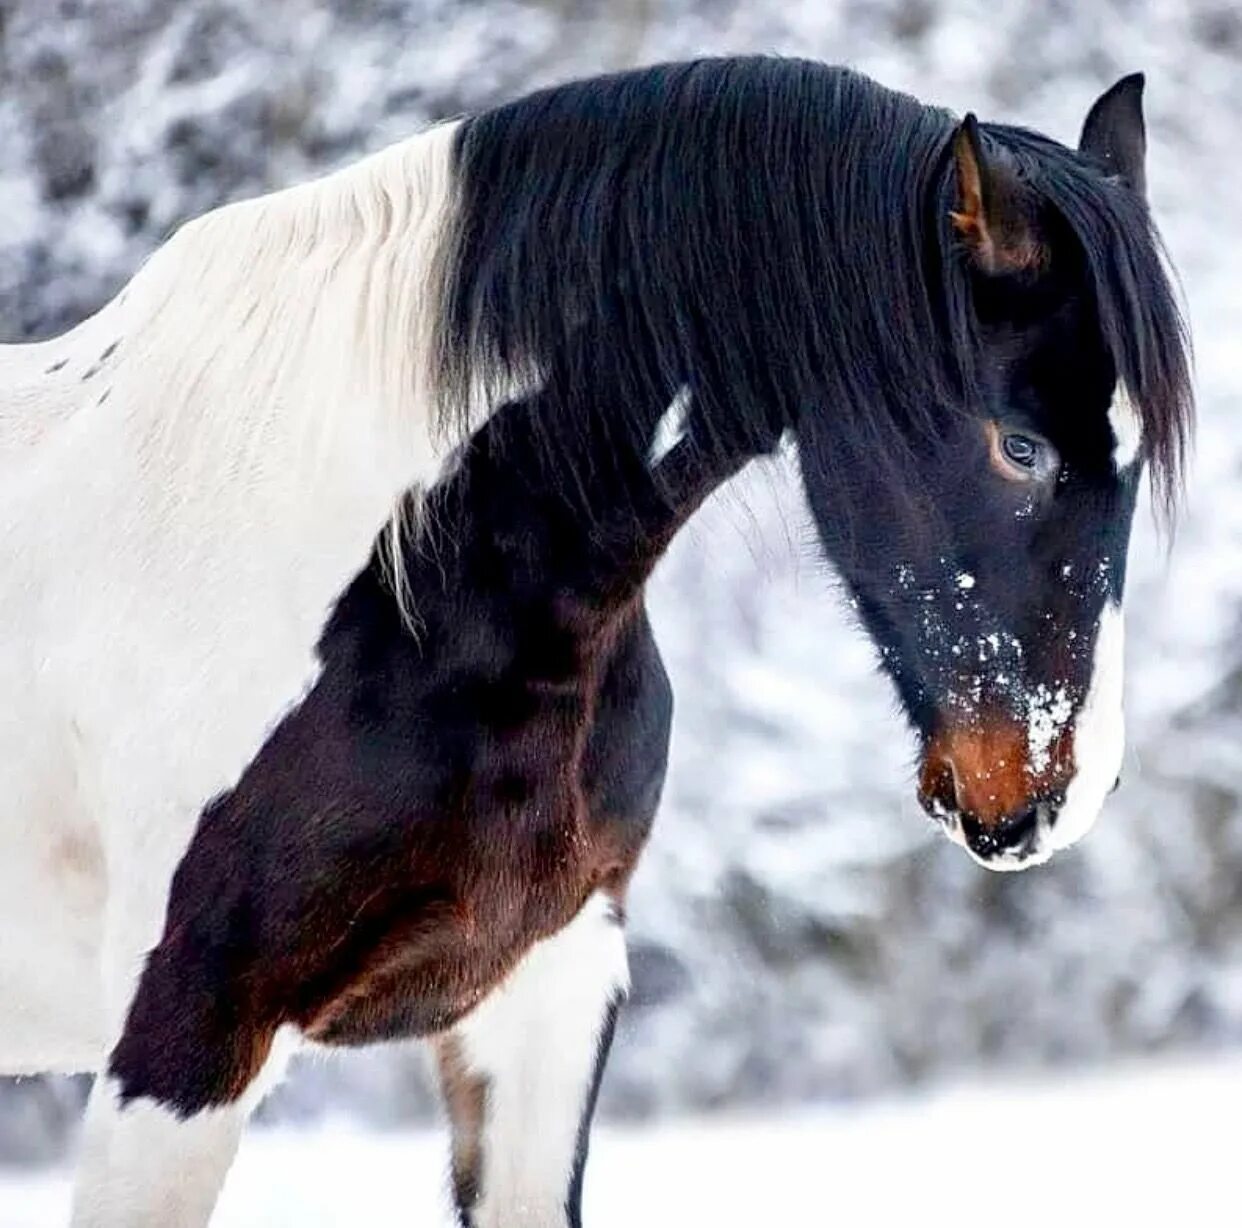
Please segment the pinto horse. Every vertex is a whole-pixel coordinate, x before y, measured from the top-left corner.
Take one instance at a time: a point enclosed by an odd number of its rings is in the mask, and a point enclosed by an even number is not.
[[[750,57],[674,64],[562,86],[425,133],[318,182],[218,210],[182,228],[107,307],[62,338],[0,349],[0,1067],[11,1073],[95,1071],[73,1213],[77,1228],[206,1224],[248,1112],[292,1048],[426,1037],[436,1054],[452,1129],[452,1176],[460,1221],[471,1228],[578,1226],[590,1118],[626,977],[625,891],[655,814],[665,769],[672,695],[644,609],[644,583],[671,538],[706,496],[752,460],[792,441],[823,552],[854,599],[921,746],[920,800],[947,833],[996,870],[1032,865],[1084,834],[1121,765],[1121,604],[1129,531],[1144,463],[1161,497],[1174,498],[1191,418],[1185,335],[1144,199],[1142,78],[1124,78],[1090,109],[1077,151],[1024,129],[962,120],[847,71],[809,62]]]

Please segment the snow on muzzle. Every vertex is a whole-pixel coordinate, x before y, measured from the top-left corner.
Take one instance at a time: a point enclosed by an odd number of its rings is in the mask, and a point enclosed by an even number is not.
[[[1101,614],[1087,691],[1077,706],[1063,690],[1041,686],[1026,700],[1026,712],[994,710],[942,722],[926,745],[917,793],[924,809],[943,826],[946,833],[989,870],[1016,870],[1039,864],[1087,834],[1118,779],[1124,747],[1122,701],[1123,621],[1120,609],[1109,601]]]

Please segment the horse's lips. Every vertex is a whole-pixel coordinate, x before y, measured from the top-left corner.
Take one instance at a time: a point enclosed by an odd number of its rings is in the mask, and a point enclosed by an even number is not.
[[[1029,846],[1020,852],[1004,852],[991,858],[983,858],[971,848],[964,835],[960,814],[931,799],[924,807],[932,821],[950,841],[964,850],[972,860],[984,868],[997,873],[1013,873],[1046,864],[1058,849],[1051,837],[1053,823],[1043,816],[1039,820],[1036,838]]]

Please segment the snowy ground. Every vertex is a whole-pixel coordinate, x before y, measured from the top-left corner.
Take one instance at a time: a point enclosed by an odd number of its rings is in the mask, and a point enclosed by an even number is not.
[[[962,1085],[919,1097],[775,1118],[717,1119],[597,1132],[587,1189],[586,1221],[594,1228],[639,1224],[736,1226],[838,1224],[849,1228],[906,1223],[957,1228],[1103,1224],[1235,1223],[1239,1198],[1236,1123],[1242,1099],[1242,1058],[1126,1067],[1105,1075],[1025,1082]],[[254,1131],[247,1137],[213,1228],[341,1228],[449,1225],[443,1194],[442,1137],[429,1132],[374,1134],[338,1122],[308,1130]],[[62,1228],[67,1211],[67,1175],[57,1170],[49,1175],[0,1177],[0,1224],[7,1228]]]

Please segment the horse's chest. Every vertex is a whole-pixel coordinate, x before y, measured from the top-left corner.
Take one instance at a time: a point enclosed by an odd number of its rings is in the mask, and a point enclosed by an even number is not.
[[[583,730],[551,718],[508,730],[503,747],[494,745],[463,791],[461,812],[447,808],[424,826],[420,845],[425,873],[437,848],[445,861],[431,876],[444,887],[441,895],[404,911],[387,930],[393,943],[384,966],[354,977],[350,990],[330,1000],[310,1025],[312,1036],[329,1043],[357,1044],[390,1037],[440,1032],[471,1011],[505,976],[531,945],[565,926],[589,896],[601,888],[619,900],[649,832],[664,774],[670,709],[667,684],[644,621],[600,675],[589,698],[589,727]]]
[[[639,614],[618,639],[587,687],[500,689],[429,685],[399,657],[371,662],[350,655],[347,669],[328,663],[315,691],[273,734],[236,788],[207,810],[173,882],[164,937],[148,968],[138,1006],[188,975],[204,983],[208,999],[231,1002],[263,1032],[290,1022],[324,1044],[353,1044],[442,1031],[471,1010],[502,980],[533,943],[561,929],[596,889],[622,893],[650,827],[664,773],[670,713],[669,688],[645,619]]]

